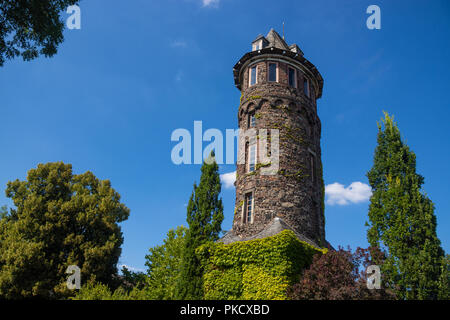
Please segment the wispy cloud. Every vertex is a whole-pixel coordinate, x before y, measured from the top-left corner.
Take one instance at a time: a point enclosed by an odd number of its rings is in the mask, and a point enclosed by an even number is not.
[[[203,6],[204,7],[211,7],[215,6],[215,7],[219,4],[220,0],[202,0]]]
[[[370,186],[359,181],[352,183],[347,187],[339,183],[328,184],[325,188],[325,193],[327,197],[327,204],[332,205],[348,205],[354,203],[360,203],[368,201],[372,195],[372,191]]]
[[[227,173],[220,175],[220,178],[225,188],[230,188],[234,187],[234,183],[236,180],[236,171],[228,173]]]
[[[176,73],[175,77],[175,81],[177,82],[181,82],[184,75],[183,71],[181,70],[180,70]]]
[[[187,42],[184,40],[173,40],[170,44],[171,47],[174,48],[186,48],[187,46]]]

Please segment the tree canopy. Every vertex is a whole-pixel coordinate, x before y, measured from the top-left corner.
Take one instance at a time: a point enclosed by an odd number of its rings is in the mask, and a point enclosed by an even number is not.
[[[177,299],[201,299],[203,296],[203,287],[201,263],[196,255],[195,250],[203,244],[209,241],[216,241],[219,237],[221,230],[221,225],[224,218],[222,201],[219,197],[221,190],[220,175],[219,177],[218,166],[214,158],[213,152],[208,159],[202,164],[200,182],[198,186],[195,183],[187,208],[187,220],[189,227],[186,236],[183,254],[180,280],[177,286]]]
[[[373,193],[370,200],[368,230],[367,235],[370,246],[377,246],[387,251],[387,258],[382,267],[382,271],[386,276],[386,286],[394,286],[399,299],[436,299],[439,295],[442,264],[444,263],[444,252],[440,245],[440,241],[437,236],[436,229],[437,222],[432,201],[423,193],[422,188],[425,179],[416,172],[416,156],[404,142],[401,137],[400,130],[392,117],[386,113],[379,126],[377,144],[375,151],[373,167],[367,174]]]
[[[176,292],[176,284],[180,279],[182,255],[183,253],[187,228],[183,226],[179,226],[174,231],[173,229],[169,230],[163,244],[149,249],[149,253],[146,257],[146,262],[145,264],[148,268],[147,274],[146,291],[149,299],[162,300],[174,300]]]
[[[59,162],[55,163],[40,164],[36,169],[29,170],[26,181],[16,180],[7,184],[6,195],[13,200],[14,205],[6,219],[0,219],[0,295],[6,298],[34,297],[57,298],[71,295],[66,286],[67,275],[66,270],[69,265],[75,265],[81,268],[81,281],[92,279],[106,284],[112,282],[112,276],[117,273],[117,262],[120,255],[123,238],[119,224],[129,217],[129,209],[120,202],[120,196],[111,186],[110,181],[97,179],[91,172],[77,175],[72,173],[72,165]]]
[[[79,0],[18,0],[14,1],[8,0],[0,0],[0,67],[4,64],[7,59],[12,59],[20,55],[26,62],[39,56],[39,54],[50,57],[57,53],[57,49],[64,39],[63,33],[65,22],[61,14],[69,6],[79,3]]]
[[[336,251],[332,250],[322,255],[316,254],[311,265],[304,271],[298,283],[291,287],[288,291],[288,295],[291,299],[298,300],[363,300],[394,299],[395,296],[391,290],[384,288],[371,290],[367,288],[367,277],[366,270],[368,266],[372,265],[375,257],[379,260],[385,259],[383,255],[377,248],[371,248],[367,249],[357,248],[355,252],[341,248]]]

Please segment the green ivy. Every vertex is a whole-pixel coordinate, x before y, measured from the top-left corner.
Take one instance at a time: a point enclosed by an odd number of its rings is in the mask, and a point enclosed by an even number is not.
[[[302,270],[311,264],[313,255],[325,253],[327,249],[318,249],[298,239],[292,231],[286,230],[278,234],[267,238],[234,243],[226,245],[222,243],[208,243],[197,249],[197,253],[201,260],[205,271],[204,276],[204,299],[212,300],[249,299],[253,300],[266,299],[286,299],[286,288],[297,280]]]

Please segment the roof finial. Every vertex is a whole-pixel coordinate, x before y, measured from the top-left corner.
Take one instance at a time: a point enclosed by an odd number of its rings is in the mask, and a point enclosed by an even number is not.
[[[285,40],[285,23],[283,20],[283,40]]]

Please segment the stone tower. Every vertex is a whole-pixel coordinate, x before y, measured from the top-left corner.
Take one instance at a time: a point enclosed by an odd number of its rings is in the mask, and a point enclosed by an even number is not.
[[[252,43],[252,50],[244,55],[233,68],[235,84],[242,94],[238,114],[238,123],[241,130],[257,129],[257,136],[253,139],[241,137],[246,142],[240,144],[241,160],[237,165],[235,213],[232,230],[225,235],[222,241],[226,243],[265,237],[275,234],[285,229],[292,229],[300,239],[319,247],[325,246],[324,212],[324,186],[322,172],[320,140],[321,134],[321,122],[317,115],[316,100],[322,96],[323,80],[316,67],[303,56],[303,52],[296,44],[288,45],[273,28],[265,37],[260,35]],[[261,161],[258,149],[261,129],[277,129],[279,134],[278,151],[279,163],[275,174],[262,174],[261,171],[271,163]],[[271,151],[271,133],[265,139]]]

